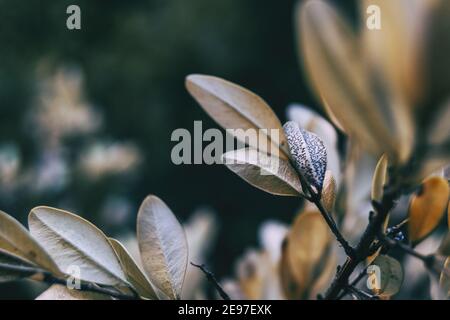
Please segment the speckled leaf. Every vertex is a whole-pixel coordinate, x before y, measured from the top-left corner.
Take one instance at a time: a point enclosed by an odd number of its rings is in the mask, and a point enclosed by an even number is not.
[[[139,210],[137,221],[137,236],[144,269],[152,283],[157,287],[168,297],[172,299],[178,299],[180,298],[186,271],[188,255],[188,247],[185,232],[173,213],[164,202],[155,196],[151,195],[144,200]]]
[[[327,153],[323,142],[318,136],[299,127],[298,123],[290,121],[284,125],[284,129],[287,139],[292,160],[296,168],[307,180],[314,187],[320,192],[322,189],[324,179],[327,165]]]
[[[264,153],[261,153],[254,149],[248,148],[227,152],[222,156],[223,162],[228,168],[250,184],[262,190],[275,195],[286,196],[302,196],[303,193],[300,181],[294,168],[290,165],[288,161],[279,158],[271,157]]]

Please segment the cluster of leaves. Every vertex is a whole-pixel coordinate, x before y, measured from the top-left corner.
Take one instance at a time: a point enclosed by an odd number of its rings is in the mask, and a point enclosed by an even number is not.
[[[349,292],[357,297],[383,298],[390,297],[398,292],[404,279],[400,262],[385,254],[394,246],[422,260],[429,269],[438,274],[444,295],[448,297],[449,275],[448,234],[436,254],[426,256],[414,251],[414,247],[436,229],[448,207],[449,195],[448,176],[444,178],[440,172],[450,161],[450,134],[447,123],[449,110],[448,61],[433,58],[436,38],[449,36],[442,33],[442,26],[450,15],[450,7],[446,1],[414,3],[414,9],[421,21],[403,13],[411,11],[406,1],[374,1],[383,11],[383,32],[371,32],[365,29],[359,34],[355,33],[326,1],[310,0],[299,6],[297,12],[299,26],[300,50],[312,85],[333,124],[347,136],[349,149],[347,159],[354,149],[362,149],[380,159],[372,174],[371,202],[373,207],[365,230],[354,248],[344,239],[335,217],[345,215],[346,201],[335,206],[336,199],[347,198],[345,182],[337,188],[335,176],[341,173],[327,170],[327,147],[333,144],[329,137],[310,132],[298,122],[288,122],[283,126],[266,102],[250,91],[220,78],[202,75],[191,75],[186,78],[187,89],[208,114],[225,129],[256,129],[265,134],[255,142],[247,141],[240,130],[234,137],[240,141],[249,144],[247,148],[228,152],[223,155],[224,164],[243,179],[257,188],[276,195],[301,197],[314,204],[317,208],[306,207],[295,221],[282,246],[282,255],[275,265],[279,270],[279,281],[287,298],[300,298],[311,297],[335,269],[335,261],[330,253],[331,230],[347,256],[326,294],[325,298],[339,298]],[[381,284],[374,286],[376,296],[361,291],[348,281],[359,264],[376,264],[381,270]],[[419,191],[412,195],[407,216],[401,224],[389,227],[389,216],[400,196],[412,194],[419,187]],[[402,229],[407,225],[409,245],[404,243]],[[280,134],[279,140],[273,138],[271,129],[277,129]],[[362,0],[363,13],[369,3]],[[422,30],[413,36],[409,30]],[[412,48],[416,51],[405,52],[406,48]],[[275,167],[268,165],[275,162],[280,165]],[[432,17],[436,20],[431,24],[428,19]],[[357,276],[354,285],[362,278]],[[445,71],[436,74],[438,68]],[[426,79],[436,85],[430,86]],[[320,123],[327,122],[320,117]]]
[[[164,202],[155,196],[149,196],[142,202],[137,219],[137,235],[141,261],[136,261],[119,241],[108,237],[94,225],[79,216],[66,211],[48,207],[37,207],[31,210],[28,221],[29,231],[13,218],[0,210],[0,282],[11,281],[23,278],[27,278],[52,284],[50,288],[41,295],[38,299],[106,299],[110,298],[173,299],[180,299],[187,266],[188,246],[184,230],[174,215]],[[67,285],[80,290],[70,290]]]
[[[448,62],[435,52],[444,26],[448,24],[450,13],[449,2],[444,0],[416,2],[379,0],[374,2],[382,8],[384,25],[382,32],[374,33],[364,30],[358,34],[324,1],[310,0],[298,7],[300,48],[307,72],[316,93],[333,124],[348,137],[346,154],[341,157],[336,150],[336,131],[329,122],[317,115],[312,116],[314,124],[306,125],[304,119],[287,122],[284,126],[266,102],[251,91],[220,78],[203,75],[191,75],[186,78],[186,88],[209,115],[226,129],[256,129],[261,133],[256,141],[247,140],[243,130],[228,131],[248,147],[225,153],[222,158],[228,168],[253,186],[275,195],[299,197],[308,202],[274,247],[277,252],[268,259],[263,253],[249,258],[259,267],[240,276],[241,297],[261,298],[269,280],[278,283],[284,298],[295,299],[314,298],[328,287],[323,297],[329,299],[340,299],[349,294],[358,299],[390,298],[400,290],[403,282],[403,269],[401,263],[391,255],[391,249],[395,248],[422,261],[427,269],[439,277],[441,297],[448,297],[450,293],[450,234],[447,228],[439,249],[430,255],[422,255],[415,247],[438,228],[446,211],[450,222],[448,173],[442,174],[441,170],[450,160],[450,134],[447,123],[449,111]],[[150,196],[142,203],[137,220],[137,235],[144,272],[118,241],[108,238],[94,226],[80,217],[61,210],[44,207],[33,208],[29,217],[30,233],[7,214],[0,214],[0,280],[7,281],[25,276],[54,284],[63,284],[73,276],[67,270],[78,265],[82,290],[117,298],[176,299],[180,297],[187,265],[187,244],[183,229],[166,205],[156,197]],[[369,219],[352,247],[343,227],[348,219],[349,203],[356,195],[350,192],[347,174],[341,179],[342,171],[346,172],[357,162],[351,159],[355,150],[372,155],[379,161],[370,173],[371,187]],[[356,286],[371,265],[380,268],[381,279],[369,278],[375,282],[370,293]],[[399,224],[391,225],[389,220],[401,196],[410,197],[409,205]],[[72,294],[64,288],[53,286],[42,296],[64,298]],[[410,5],[414,6],[415,17],[403,14]],[[358,266],[363,272],[353,277]],[[362,0],[363,8],[369,3]],[[280,134],[275,138],[272,130]],[[309,114],[303,109],[301,115]]]

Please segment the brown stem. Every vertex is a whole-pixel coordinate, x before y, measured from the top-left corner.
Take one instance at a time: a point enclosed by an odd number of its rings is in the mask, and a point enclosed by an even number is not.
[[[203,265],[199,265],[195,264],[192,262],[190,262],[192,266],[199,268],[206,276],[208,280],[215,288],[223,300],[231,300],[229,296],[218,282],[213,273],[206,269],[207,268]]]
[[[318,209],[328,225],[330,229],[336,238],[343,248],[348,257],[355,258],[355,251],[343,236],[339,230],[335,222],[330,213],[327,212],[322,203],[319,195],[312,190],[310,192],[311,196],[310,201],[314,203]]]
[[[354,257],[349,256],[344,264],[340,269],[335,279],[326,293],[324,299],[336,299],[340,293],[348,284],[349,278],[359,263],[363,261],[369,254],[372,243],[376,240],[380,230],[382,230],[382,227],[388,214],[395,204],[395,200],[399,194],[399,188],[392,188],[386,187],[381,203],[373,202],[373,204],[375,211],[371,213],[369,223],[360,240],[356,248]]]
[[[54,275],[46,271],[36,267],[23,266],[10,264],[0,263],[0,270],[4,270],[22,273],[23,274],[29,274],[29,276],[36,274],[40,277],[34,277],[34,279],[51,285],[54,284],[67,285],[67,279],[55,277]],[[80,289],[73,289],[78,290],[98,293],[103,294],[119,299],[128,300],[140,298],[135,295],[129,295],[121,293],[112,288],[101,287],[94,283],[84,281],[80,281]]]

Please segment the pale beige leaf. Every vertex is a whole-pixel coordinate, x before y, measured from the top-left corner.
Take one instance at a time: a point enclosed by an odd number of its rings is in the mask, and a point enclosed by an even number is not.
[[[65,286],[56,284],[50,287],[36,298],[36,300],[111,300],[113,299],[109,296],[98,293],[78,290],[76,289],[70,289]]]
[[[186,78],[186,87],[189,92],[209,115],[220,125],[226,129],[255,129],[264,136],[264,141],[259,140],[255,141],[246,141],[246,136],[240,131],[233,131],[237,139],[244,143],[249,143],[249,146],[263,152],[270,151],[270,153],[287,160],[289,155],[285,138],[280,121],[272,110],[263,99],[246,89],[230,82],[216,77],[203,75],[191,75]],[[271,129],[275,129],[278,136],[272,135]],[[267,132],[259,131],[259,129],[266,129]]]
[[[150,282],[145,274],[141,270],[137,264],[127,250],[118,240],[112,238],[108,238],[117,256],[129,282],[138,293],[139,295],[148,299],[156,300],[158,298]]]
[[[302,196],[303,192],[299,178],[295,170],[288,161],[278,158],[269,156],[254,149],[247,148],[237,150],[225,153],[222,157],[223,162],[228,168],[250,184],[262,190],[272,194],[284,196]]]
[[[41,267],[56,274],[61,274],[56,264],[49,255],[36,241],[25,228],[15,219],[2,211],[0,211],[0,248],[32,262]]]
[[[377,280],[375,276],[374,279],[377,283],[373,285],[372,289],[375,294],[381,297],[388,298],[396,294],[400,289],[402,285],[403,281],[403,270],[401,264],[395,259],[386,255],[380,255],[373,261],[372,265],[379,267],[380,273],[375,275],[381,277]]]
[[[332,238],[329,228],[321,215],[318,211],[309,211],[300,214],[294,223],[287,237],[287,254],[294,278],[301,287],[301,291],[305,292],[314,282],[321,273],[324,263],[328,257]]]
[[[448,205],[450,189],[447,181],[440,177],[432,177],[427,179],[426,179],[422,185],[420,192],[412,197],[409,210],[409,234],[410,240],[414,243],[418,242],[424,238],[434,230],[441,220]]]
[[[117,258],[115,253],[108,240],[102,231],[86,220],[76,215],[69,212],[54,208],[46,207],[37,207],[31,210],[28,220],[31,233],[47,251],[62,271],[67,272],[73,268],[79,268],[81,280],[107,285],[127,284],[126,277]]]
[[[155,196],[151,195],[144,200],[139,210],[137,221],[137,235],[144,269],[152,283],[171,299],[178,299],[180,298],[187,266],[188,252],[187,242],[184,230],[172,212],[162,200]]]
[[[372,200],[377,201],[381,201],[381,200],[383,196],[383,189],[387,179],[388,160],[386,155],[383,155],[379,160],[375,169],[375,170],[372,181],[372,189],[371,196]]]

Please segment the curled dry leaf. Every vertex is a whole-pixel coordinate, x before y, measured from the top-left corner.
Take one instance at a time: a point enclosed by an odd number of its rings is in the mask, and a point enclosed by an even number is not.
[[[375,95],[370,80],[377,77],[371,77],[367,74],[368,69],[361,54],[359,38],[340,17],[331,6],[324,1],[307,1],[298,7],[297,18],[301,47],[306,69],[317,95],[327,102],[327,109],[331,110],[330,118],[336,118],[347,134],[373,153],[378,155],[385,151],[396,160],[405,161],[409,156],[412,146],[411,141],[412,133],[411,118],[402,105],[393,104]]]
[[[220,125],[226,129],[243,129],[244,131],[233,131],[237,139],[244,143],[249,143],[250,146],[260,151],[272,154],[281,158],[287,160],[289,155],[285,138],[280,121],[272,110],[263,99],[246,89],[230,82],[216,77],[203,75],[191,75],[186,78],[186,87],[189,92],[209,115]],[[255,129],[264,136],[264,141],[246,141],[245,129]],[[258,129],[267,129],[265,131]],[[274,132],[277,136],[273,135]]]
[[[320,213],[316,211],[309,211],[301,213],[295,221],[287,237],[287,247],[286,251],[288,262],[291,268],[292,275],[299,287],[295,290],[303,295],[308,294],[307,289],[317,280],[324,270],[330,256],[332,241],[331,233],[328,227]]]
[[[321,193],[327,165],[327,154],[325,146],[321,139],[316,135],[300,128],[298,123],[289,120],[283,127],[286,135],[292,160],[297,170],[302,173],[305,179],[311,184]]]
[[[137,221],[137,235],[144,269],[153,284],[157,287],[168,297],[172,299],[180,299],[182,288],[187,266],[188,252],[187,242],[184,230],[172,212],[162,200],[155,196],[148,196],[143,202],[139,210]]]
[[[117,256],[129,282],[137,292],[141,296],[148,299],[152,299],[156,300],[158,298],[150,282],[145,274],[141,270],[137,264],[124,246],[117,240],[112,238],[108,238]]]
[[[27,261],[22,258],[0,248],[0,282],[6,282],[29,277],[38,272],[31,269],[39,270],[39,267]],[[11,270],[4,267],[11,266],[22,268],[22,270]],[[32,268],[30,269],[27,270],[27,268]]]
[[[412,197],[409,210],[409,235],[410,239],[413,243],[417,243],[428,235],[436,228],[440,221],[448,204],[450,191],[448,183],[446,180],[440,177],[433,177],[426,179],[422,185],[420,192]]]
[[[53,285],[37,297],[36,300],[113,300],[110,296],[94,292],[82,291],[74,289],[70,289],[65,286],[56,284]]]
[[[375,169],[372,182],[372,189],[371,196],[372,200],[380,202],[383,196],[383,189],[387,179],[387,173],[388,163],[387,156],[383,155],[379,160]]]
[[[47,251],[62,271],[70,273],[73,268],[79,268],[79,275],[81,280],[112,286],[122,284],[128,285],[125,275],[113,249],[108,240],[101,230],[88,221],[76,215],[69,212],[54,208],[46,207],[37,207],[32,209],[29,215],[28,220],[31,233]]]
[[[47,252],[43,249],[23,226],[15,219],[4,212],[0,211],[0,249],[2,249],[27,260],[41,267],[58,275],[62,273]]]
[[[448,257],[445,261],[443,269],[441,273],[439,281],[439,285],[442,291],[443,291],[447,298],[450,298],[450,257]]]
[[[228,168],[250,184],[262,190],[272,194],[283,196],[303,196],[303,193],[300,181],[295,170],[288,161],[278,158],[269,156],[254,149],[249,148],[246,148],[228,152],[222,156],[223,162]]]
[[[365,52],[369,61],[375,70],[381,70],[384,76],[383,81],[389,85],[392,91],[398,92],[410,108],[416,107],[423,97],[423,91],[426,87],[424,75],[424,66],[422,58],[422,49],[426,46],[424,34],[427,16],[424,13],[425,7],[429,6],[430,1],[426,0],[413,1],[405,0],[390,1],[382,0],[363,0],[361,3],[361,15],[367,18],[367,9],[371,6],[377,6],[382,14],[382,28],[374,32],[368,28],[363,28],[362,33],[363,41]]]
[[[373,261],[372,265],[379,267],[379,274],[375,273],[372,277],[369,278],[369,281],[372,280],[372,291],[377,295],[384,298],[388,298],[396,294],[400,289],[402,285],[403,281],[403,270],[401,264],[395,259],[386,255],[380,255]]]
[[[324,182],[324,186],[322,192],[322,202],[325,208],[328,212],[333,212],[336,198],[336,182],[331,171],[327,170],[325,174]]]

